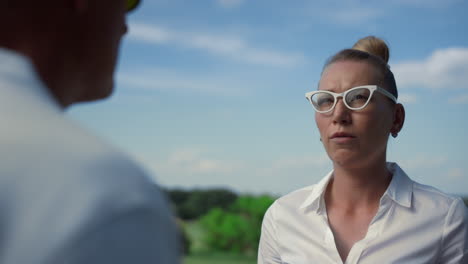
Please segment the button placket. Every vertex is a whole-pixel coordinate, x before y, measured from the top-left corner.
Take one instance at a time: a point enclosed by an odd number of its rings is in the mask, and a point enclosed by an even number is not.
[[[350,251],[346,260],[345,264],[351,264],[358,263],[363,251],[365,250],[366,246],[380,234],[384,215],[387,213],[390,205],[386,201],[385,203],[385,197],[382,201],[376,214],[370,223],[366,234],[364,238],[353,245]]]
[[[324,212],[322,220],[323,220],[324,224],[325,227],[326,225],[326,229],[324,233],[324,241],[326,248],[330,255],[334,260],[335,264],[336,263],[342,264],[343,263],[340,256],[337,248],[336,245],[333,233],[329,224],[326,210],[324,207]]]
[[[378,211],[372,220],[369,226],[365,237],[361,240],[356,243],[351,249],[345,264],[353,264],[358,262],[363,252],[369,243],[375,239],[381,233],[383,220],[384,216],[389,208],[389,204],[384,202],[379,207]]]

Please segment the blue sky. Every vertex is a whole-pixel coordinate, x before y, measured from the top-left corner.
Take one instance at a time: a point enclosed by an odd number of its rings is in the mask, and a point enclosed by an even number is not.
[[[315,89],[325,60],[339,50],[350,47],[361,37],[375,35],[386,40],[391,48],[390,65],[395,75],[400,94],[399,100],[406,106],[406,123],[398,138],[389,140],[388,160],[398,162],[411,178],[451,193],[468,194],[467,120],[468,106],[468,38],[466,33],[468,2],[455,0],[403,0],[373,1],[343,0],[291,1],[269,0],[208,0],[202,1],[148,0],[128,17],[129,32],[122,45],[114,95],[109,100],[73,106],[67,114],[127,152],[147,169],[162,186],[192,188],[227,187],[240,192],[268,193],[280,195],[317,182],[331,169],[331,164],[320,142],[312,108],[305,99],[304,93]]]

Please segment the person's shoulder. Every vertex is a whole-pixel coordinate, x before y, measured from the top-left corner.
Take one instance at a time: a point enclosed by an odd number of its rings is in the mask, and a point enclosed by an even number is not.
[[[406,172],[395,163],[390,162],[386,164],[392,173],[393,172],[396,177],[396,181],[392,181],[392,183],[396,183],[389,187],[392,193],[397,193],[397,199],[407,197],[412,205],[411,207],[416,210],[416,212],[422,211],[428,213],[431,211],[436,212],[440,212],[440,217],[447,213],[449,209],[458,203],[463,204],[463,200],[459,197],[455,195],[447,193],[433,186],[420,183],[414,180],[407,175]]]
[[[64,181],[67,184],[73,182],[75,186],[94,198],[96,203],[103,208],[108,208],[125,211],[129,208],[143,207],[156,209],[166,207],[166,200],[164,194],[157,185],[155,181],[144,168],[126,154],[108,144],[97,139],[89,139],[101,145],[92,149],[86,148],[70,153],[69,166],[70,172]]]
[[[300,201],[306,199],[311,193],[317,185],[318,184],[314,184],[294,190],[287,194],[282,196],[276,200],[278,201],[276,202],[283,203],[288,203]]]
[[[317,188],[317,184],[313,184],[293,191],[276,199],[272,205],[270,206],[269,210],[297,210],[306,199],[311,195],[314,190],[314,188]]]
[[[424,205],[427,208],[436,208],[439,210],[447,212],[452,208],[459,205],[463,205],[462,209],[464,209],[464,202],[459,196],[447,193],[437,188],[432,186],[419,183],[420,182],[413,181],[413,198],[415,203]]]
[[[28,143],[19,143],[15,148],[25,154],[28,166],[32,168],[41,167],[34,176],[38,181],[47,182],[54,182],[54,186],[47,184],[39,185],[59,196],[64,190],[70,194],[67,202],[90,201],[103,208],[117,210],[141,206],[149,206],[154,208],[165,207],[165,200],[162,193],[148,173],[129,156],[103,138],[91,132],[85,127],[76,121],[61,114],[51,115],[43,125],[41,129],[37,129],[31,137],[27,138]],[[43,152],[40,163],[32,158],[34,152]],[[28,146],[36,145],[39,141],[43,147],[32,149]]]
[[[416,198],[420,197],[424,198],[428,198],[444,202],[451,203],[455,200],[459,198],[458,196],[451,194],[445,192],[433,186],[420,183],[416,181],[413,181],[413,192]]]

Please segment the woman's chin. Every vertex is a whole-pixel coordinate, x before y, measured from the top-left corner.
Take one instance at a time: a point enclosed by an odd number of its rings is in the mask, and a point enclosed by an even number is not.
[[[335,165],[337,165],[341,167],[350,168],[354,168],[362,166],[364,162],[362,155],[351,150],[341,150],[337,151],[336,151],[330,155],[329,156]]]

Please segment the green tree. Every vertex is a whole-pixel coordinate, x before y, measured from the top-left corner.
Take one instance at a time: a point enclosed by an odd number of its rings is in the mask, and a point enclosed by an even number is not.
[[[252,250],[256,251],[258,246],[258,242],[260,238],[261,232],[261,226],[264,215],[266,211],[274,201],[272,197],[265,195],[256,197],[254,196],[240,196],[232,206],[231,210],[236,213],[242,215],[249,221],[251,228],[246,236],[248,240]]]
[[[216,208],[209,211],[206,215],[201,218],[200,222],[206,231],[205,242],[212,250],[223,251],[228,251],[236,253],[254,254],[257,250],[261,231],[261,225],[264,213],[273,202],[273,198],[269,196],[241,196],[227,209]]]
[[[191,220],[196,219],[205,214],[213,208],[228,209],[237,198],[237,194],[229,190],[225,189],[192,190],[187,190],[175,189],[173,190],[165,190],[172,204],[176,215],[183,220]]]

